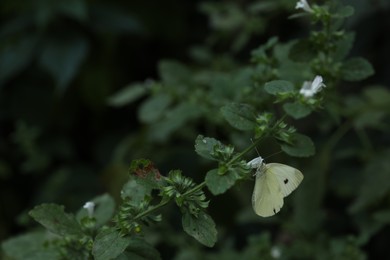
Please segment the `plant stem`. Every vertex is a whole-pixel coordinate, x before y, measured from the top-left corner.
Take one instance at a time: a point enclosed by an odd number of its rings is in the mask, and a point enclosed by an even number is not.
[[[203,188],[206,184],[206,183],[204,180],[203,182],[194,187],[183,194],[182,196],[186,196],[195,192]]]
[[[256,140],[251,145],[241,152],[239,153],[227,163],[227,165],[231,165],[257,146],[264,138],[270,135],[274,130],[283,120],[286,116],[286,114],[284,114],[272,127],[267,133],[267,134],[263,136],[263,137]],[[170,199],[163,201],[162,201],[158,204],[150,208],[134,217],[134,221],[135,220],[139,219],[155,211],[169,203],[172,199],[171,197]],[[206,182],[204,181],[199,184],[182,194],[183,197],[194,193],[206,186]]]
[[[136,216],[135,216],[133,220],[136,220],[141,218],[153,212],[154,211],[155,211],[169,203],[172,199],[170,197],[170,199],[163,201],[162,201],[158,204],[152,207],[151,207],[145,211],[141,213]]]
[[[250,151],[260,144],[260,142],[264,140],[264,138],[265,138],[271,135],[274,131],[284,119],[287,115],[288,114],[283,114],[283,115],[272,127],[263,137],[256,140],[251,145],[241,152],[239,153],[227,163],[227,166],[229,166],[241,158]]]
[[[352,126],[352,121],[350,120],[351,121],[347,121],[338,128],[332,135],[328,140],[325,146],[324,145],[324,150],[328,151],[329,152],[334,149],[334,148],[340,139],[349,131]]]

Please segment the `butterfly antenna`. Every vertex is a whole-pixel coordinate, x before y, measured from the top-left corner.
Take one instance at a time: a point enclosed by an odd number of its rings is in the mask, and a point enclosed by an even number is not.
[[[264,160],[269,158],[275,155],[279,154],[283,152],[282,150],[279,151],[274,153],[270,155],[265,158],[264,159]],[[257,149],[256,148],[256,150],[257,150]]]
[[[261,157],[257,148],[256,146],[255,148],[254,148],[259,157]],[[251,142],[254,143],[252,138],[250,138]]]

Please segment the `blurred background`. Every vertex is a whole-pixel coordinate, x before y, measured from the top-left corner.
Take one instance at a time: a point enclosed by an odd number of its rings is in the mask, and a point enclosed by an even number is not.
[[[74,0],[1,0],[0,6],[0,241],[20,233],[35,225],[27,215],[28,210],[40,203],[51,202],[65,205],[68,212],[75,211],[89,199],[106,192],[118,198],[120,189],[126,180],[128,167],[132,159],[143,157],[151,159],[164,175],[171,169],[182,169],[185,174],[200,182],[211,165],[198,158],[193,149],[194,140],[199,133],[244,146],[249,140],[249,134],[243,142],[238,133],[229,135],[217,109],[207,118],[197,114],[186,114],[191,120],[177,119],[173,110],[170,127],[155,122],[154,115],[148,114],[148,86],[153,91],[161,78],[166,82],[177,82],[176,73],[182,76],[179,80],[186,81],[186,75],[197,68],[227,71],[249,64],[251,51],[275,35],[282,42],[307,35],[311,24],[306,20],[286,18],[294,12],[295,2],[290,0],[266,1],[191,1],[169,0],[164,1]],[[386,0],[351,0],[342,2],[355,7],[355,15],[348,19],[346,29],[356,32],[356,41],[351,54],[366,57],[373,65],[377,74],[363,82],[345,84],[342,91],[346,96],[362,92],[367,85],[390,86],[390,33],[390,3]],[[326,213],[326,224],[318,224],[317,228],[334,237],[361,234],[360,226],[350,223],[351,218],[357,222],[368,216],[359,212],[359,216],[344,211],[358,197],[361,187],[353,173],[359,170],[364,153],[356,154],[357,146],[339,156],[347,158],[335,169],[340,175],[331,177],[323,186],[324,194],[318,207]],[[244,247],[247,235],[268,231],[277,241],[290,241],[290,236],[280,238],[280,226],[288,227],[295,224],[279,218],[263,222],[251,216],[250,199],[253,183],[244,183],[236,190],[218,197],[211,197],[210,212],[216,222],[222,238],[229,237],[237,250]],[[387,251],[390,218],[388,214],[383,223],[369,229],[367,241],[361,244],[369,257],[378,257]],[[384,174],[382,182],[390,181],[390,165],[379,166],[390,154],[387,148],[390,136],[376,129],[368,131],[367,139],[376,136],[373,149],[379,144],[385,155],[370,165],[366,161],[364,165]],[[316,144],[338,126],[333,125],[326,130],[306,121],[305,134],[310,135]],[[175,255],[174,248],[181,247],[168,239],[165,245],[153,232],[148,236],[169,259]],[[166,209],[170,221],[155,230],[164,235],[164,225],[171,225],[165,229],[181,233],[177,213],[173,207]],[[374,208],[389,208],[389,186],[380,195],[380,202],[370,203],[362,211],[367,213]],[[178,89],[178,96],[196,96],[195,85],[188,93],[186,88]],[[336,168],[336,160],[329,158],[327,171]],[[380,117],[382,127],[388,129],[389,117]],[[215,107],[229,101],[227,96],[223,101],[214,103]],[[310,164],[310,158],[299,162],[304,165]],[[218,85],[229,81],[222,77]],[[352,138],[346,143],[357,141]]]

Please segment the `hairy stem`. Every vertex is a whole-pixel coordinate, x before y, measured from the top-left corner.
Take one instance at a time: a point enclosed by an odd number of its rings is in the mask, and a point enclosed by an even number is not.
[[[149,208],[145,211],[141,213],[136,216],[135,216],[133,220],[137,220],[142,218],[153,212],[166,205],[171,201],[172,201],[172,199],[168,199],[168,200],[161,201],[160,203],[154,206]]]

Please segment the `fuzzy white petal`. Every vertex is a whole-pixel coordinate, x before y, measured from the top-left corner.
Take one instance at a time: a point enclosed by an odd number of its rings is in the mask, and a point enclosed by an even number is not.
[[[323,84],[323,79],[321,76],[317,75],[312,82],[306,81],[303,84],[300,90],[300,94],[304,96],[306,98],[310,98],[314,96],[317,93],[324,87],[326,87],[324,83]]]
[[[86,202],[83,207],[84,208],[88,211],[88,216],[91,217],[93,216],[95,204],[96,203],[92,202],[88,201],[90,202]]]
[[[257,168],[262,165],[263,161],[263,159],[260,155],[259,157],[257,157],[248,162],[247,165],[252,168]]]
[[[303,9],[304,11],[312,13],[313,11],[313,10],[310,6],[306,0],[299,0],[296,4],[295,8],[298,9]]]

